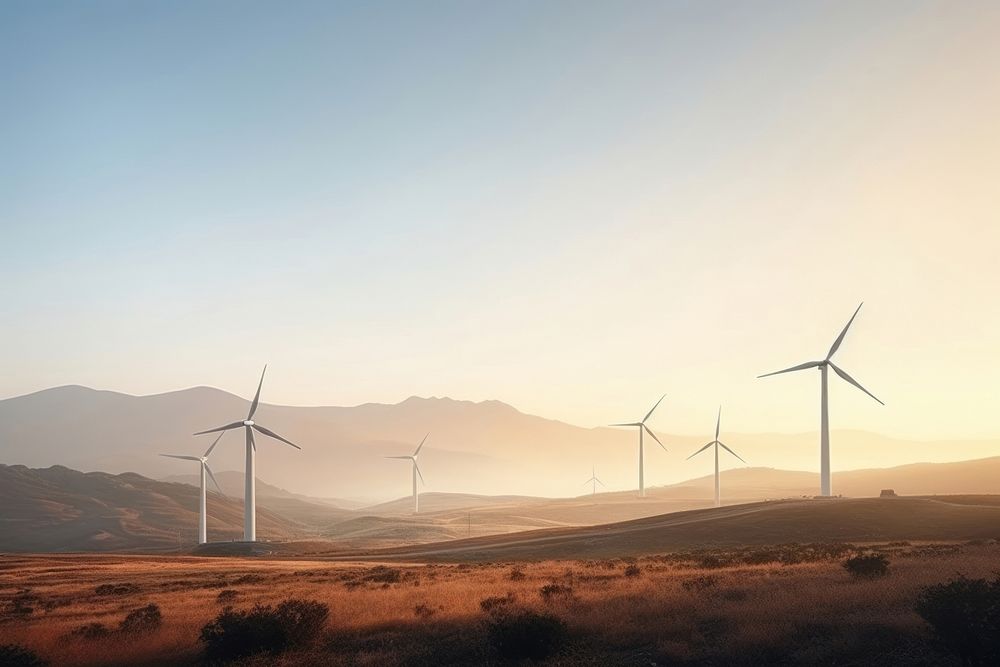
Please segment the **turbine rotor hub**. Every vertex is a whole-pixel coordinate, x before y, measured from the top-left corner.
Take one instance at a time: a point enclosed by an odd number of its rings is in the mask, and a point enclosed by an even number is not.
[[[252,420],[246,420],[242,422],[244,426],[250,427],[254,426],[255,422]]]

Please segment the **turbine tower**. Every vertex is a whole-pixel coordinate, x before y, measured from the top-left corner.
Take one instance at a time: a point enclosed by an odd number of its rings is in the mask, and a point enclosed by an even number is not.
[[[297,449],[302,448],[272,431],[254,422],[253,417],[258,407],[261,389],[267,366],[265,365],[256,394],[252,402],[246,419],[234,422],[220,427],[199,432],[193,435],[199,435],[225,431],[241,427],[245,428],[245,465],[244,520],[244,540],[252,542],[256,540],[255,523],[255,453],[256,449],[253,431],[280,441]]]
[[[721,419],[721,405],[720,407],[717,419],[717,423],[714,440],[708,443],[687,458],[689,460],[698,454],[710,447],[714,446],[715,461],[714,484],[714,503],[715,507],[721,507],[720,481],[719,458],[719,448],[720,446],[745,464],[747,462],[727,446],[719,440]]]
[[[821,474],[821,496],[832,496],[830,460],[829,416],[828,411],[828,368],[832,368],[836,374],[868,395],[879,403],[885,405],[876,397],[847,373],[832,362],[832,358],[839,348],[856,316],[861,309],[862,303],[858,307],[840,334],[834,342],[825,358],[821,361],[812,361],[804,363],[782,370],[758,376],[759,378],[812,368],[819,368],[821,373],[821,423],[820,460]]]
[[[207,543],[207,527],[206,472],[217,488],[220,494],[225,495],[210,468],[207,462],[208,457],[220,440],[223,434],[221,432],[202,457],[188,456],[184,455],[162,454],[160,456],[171,458],[185,460],[196,461],[200,463],[200,503],[199,526],[199,534],[198,541],[199,545]]]
[[[412,487],[413,509],[414,514],[418,513],[419,505],[418,499],[417,478],[419,474],[421,483],[425,483],[417,463],[417,459],[420,451],[429,435],[429,432],[421,441],[413,454],[409,456],[389,456],[384,458],[397,459],[404,459],[412,461],[412,468],[411,472],[412,478]]]
[[[659,440],[655,434],[647,427],[645,423],[665,397],[664,394],[640,422],[612,424],[611,426],[638,427],[639,439],[638,470],[639,488],[640,496],[645,498],[644,477],[644,448],[643,435],[644,431],[650,435],[665,451],[667,451],[664,445]]]
[[[599,484],[603,487],[606,486],[596,476],[596,472],[594,468],[592,468],[592,477],[585,482],[585,484],[592,484],[593,488],[592,492],[592,496],[596,496],[596,485]]]

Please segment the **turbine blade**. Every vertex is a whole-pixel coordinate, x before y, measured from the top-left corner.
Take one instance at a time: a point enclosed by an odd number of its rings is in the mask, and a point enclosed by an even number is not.
[[[770,376],[816,367],[820,366],[823,362],[811,361],[778,371],[757,376],[758,379]]]
[[[846,334],[863,304],[863,301],[857,308],[852,316],[844,328],[831,347],[826,357],[826,361],[830,360],[839,348]]]
[[[247,438],[248,436],[253,451],[256,452],[256,446],[252,428],[248,427],[246,428]]]
[[[219,434],[215,440],[205,453],[204,457],[208,457],[214,449],[224,434],[224,431]]]
[[[862,391],[881,404],[885,405],[881,400],[876,397],[847,373],[831,362],[828,363],[840,377]]]
[[[258,407],[261,390],[263,381],[267,366],[265,364],[256,393],[251,405],[247,418],[247,420],[251,420],[253,417]]]
[[[721,405],[720,405],[717,419],[717,423],[715,435],[715,439],[718,440],[719,436],[721,420]]]
[[[645,424],[641,424],[642,428],[659,444],[664,451],[668,451],[661,441],[658,438]]]
[[[301,450],[301,447],[295,444],[272,431],[264,427],[255,424],[251,427],[264,435],[281,441],[297,449]]]
[[[392,459],[403,459],[410,460],[413,458],[410,456],[386,456],[383,458]]]
[[[746,461],[743,459],[731,449],[723,443],[719,441],[719,445],[723,447],[724,449],[744,463],[748,465]]]
[[[417,464],[416,460],[413,460],[413,465],[421,481],[421,483],[426,484],[423,477],[418,465]]]
[[[204,466],[206,471],[219,492],[221,496],[227,497],[221,488],[212,471],[208,464],[204,462]]]
[[[704,451],[715,443],[714,441],[708,443],[695,452],[689,456],[688,456],[686,460],[689,460],[695,456],[703,451]]]
[[[603,487],[605,487],[605,485],[600,479],[596,478],[595,477],[595,481]]]
[[[204,434],[214,433],[222,431],[230,430],[238,427],[243,426],[243,420],[235,422],[220,427],[199,432],[192,434],[196,436]]]
[[[655,410],[665,397],[665,393],[656,403],[650,410],[642,420],[642,423],[645,423]]]
[[[619,423],[608,425],[614,427],[632,427],[643,426],[639,421],[635,423]]]
[[[418,455],[426,440],[429,435],[429,433],[427,433],[421,441],[413,455],[415,457]]]
[[[200,461],[201,459],[197,457],[192,456],[176,455],[164,454],[160,454],[160,456],[183,460],[187,460]]]

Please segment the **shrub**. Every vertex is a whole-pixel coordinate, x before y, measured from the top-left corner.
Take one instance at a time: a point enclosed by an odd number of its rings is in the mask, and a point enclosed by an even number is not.
[[[100,622],[91,622],[76,628],[72,631],[72,635],[81,637],[85,639],[98,639],[110,636],[112,634],[112,630]]]
[[[681,585],[685,590],[692,591],[701,591],[716,586],[718,581],[716,577],[709,575],[700,575],[702,576],[693,577],[682,581]]]
[[[480,606],[483,612],[488,613],[493,613],[504,609],[516,602],[516,596],[513,592],[509,592],[504,596],[492,596],[485,598],[480,601]]]
[[[30,650],[21,646],[13,644],[0,645],[0,667],[42,667],[48,663]]]
[[[520,581],[525,580],[526,576],[522,569],[515,567],[509,571],[508,575],[508,579],[512,581]]]
[[[623,573],[625,577],[633,578],[641,576],[641,570],[639,566],[635,564],[630,564],[625,568]]]
[[[420,618],[425,619],[429,618],[435,614],[435,610],[427,605],[422,603],[415,605],[414,609],[414,613],[416,617]]]
[[[558,598],[566,599],[572,597],[573,588],[569,586],[556,583],[550,583],[542,587],[539,591],[540,596],[546,601],[551,601]]]
[[[567,632],[565,623],[554,615],[523,610],[515,612],[494,615],[488,623],[489,636],[493,647],[502,658],[513,660],[541,660],[547,658],[559,650],[565,640]]]
[[[233,589],[224,589],[218,593],[216,600],[220,604],[229,605],[236,601],[239,592]]]
[[[98,585],[95,589],[95,593],[100,596],[123,596],[139,592],[139,586],[129,583],[114,583],[112,584],[104,584]]]
[[[944,646],[958,656],[965,665],[1000,664],[1000,576],[991,582],[984,579],[968,579],[963,576],[954,580],[924,588],[919,595],[915,610],[933,629],[938,638]]]
[[[151,604],[130,612],[120,624],[119,630],[124,633],[145,633],[157,630],[162,624],[162,615],[159,607],[155,604]]]
[[[227,607],[212,621],[201,629],[200,640],[206,644],[206,657],[211,660],[232,660],[260,652],[277,654],[293,646],[309,643],[321,631],[329,614],[328,605],[316,601],[288,600],[275,607],[259,604],[247,611],[237,611]]]
[[[889,559],[885,554],[877,553],[872,553],[868,554],[860,554],[847,559],[842,565],[850,574],[856,578],[876,578],[884,576],[888,573],[889,563]]]

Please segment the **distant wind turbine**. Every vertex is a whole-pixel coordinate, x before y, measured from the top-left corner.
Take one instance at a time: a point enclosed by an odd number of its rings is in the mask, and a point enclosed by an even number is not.
[[[207,459],[221,438],[223,434],[221,432],[202,457],[188,456],[184,455],[162,454],[160,456],[171,458],[185,460],[196,461],[200,463],[200,503],[199,526],[199,533],[198,544],[205,544],[207,541],[207,527],[206,472],[217,488],[220,494],[225,495],[207,463]]]
[[[719,440],[721,420],[721,405],[720,407],[717,419],[717,423],[714,440],[708,443],[687,458],[689,460],[698,454],[710,447],[714,446],[715,462],[714,485],[714,503],[716,507],[721,507],[720,481],[719,458],[719,448],[720,446],[744,463],[746,464],[746,461],[727,446]]]
[[[397,459],[403,459],[410,460],[412,464],[412,488],[413,510],[414,514],[418,513],[419,505],[418,499],[417,478],[419,474],[421,483],[425,483],[417,463],[417,459],[420,451],[429,435],[429,432],[421,441],[413,454],[408,456],[388,456],[384,458]]]
[[[845,337],[847,332],[861,308],[863,302],[858,307],[840,334],[834,342],[824,360],[807,362],[793,367],[759,376],[761,378],[784,373],[819,367],[821,374],[821,496],[832,496],[830,460],[830,448],[828,402],[828,367],[833,369],[836,374],[865,393],[884,406],[884,403],[876,397],[847,373],[832,362],[831,358],[836,353]]]
[[[644,454],[643,431],[647,433],[666,451],[665,447],[659,440],[655,434],[647,427],[645,423],[665,397],[664,394],[640,422],[612,424],[611,426],[630,427],[637,427],[639,434],[638,476],[640,497],[645,497],[644,478]]]
[[[596,477],[596,472],[594,468],[592,468],[592,477],[585,482],[585,484],[593,484],[592,496],[596,494],[596,485],[599,484],[603,487],[605,487],[604,483]]]
[[[244,541],[255,541],[256,537],[255,528],[255,453],[256,449],[253,431],[278,440],[297,449],[302,448],[272,431],[254,422],[253,417],[258,407],[261,389],[267,366],[265,365],[256,394],[251,404],[249,412],[245,420],[241,420],[216,428],[194,433],[198,435],[219,432],[244,427],[246,439],[245,452],[244,533]]]

